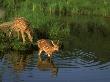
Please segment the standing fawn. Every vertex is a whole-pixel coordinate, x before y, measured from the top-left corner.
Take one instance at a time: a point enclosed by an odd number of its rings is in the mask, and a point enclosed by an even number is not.
[[[14,31],[17,32],[18,38],[19,40],[20,34],[21,32],[21,36],[23,40],[23,43],[25,43],[26,39],[26,33],[28,37],[28,40],[29,38],[30,42],[33,42],[33,36],[32,38],[33,33],[31,29],[30,28],[30,23],[23,17],[18,17],[20,18],[15,18],[14,21],[7,22],[0,24],[0,28],[1,30],[6,32],[7,34],[9,32],[8,36],[9,34],[9,36],[12,35],[12,29],[14,33]]]
[[[38,55],[40,56],[43,51],[49,56],[47,57],[51,57],[54,52],[59,51],[59,47],[58,43],[59,43],[58,41],[56,45],[53,41],[52,41],[44,39],[41,39],[37,41],[37,43],[39,50]]]
[[[25,34],[27,34],[28,38],[30,41],[31,43],[33,41],[32,34],[32,30],[30,28],[30,24],[25,18],[22,17],[16,18],[15,19],[13,22],[12,26],[11,26],[13,30],[17,32],[18,36],[18,40],[20,36],[20,32],[23,40],[23,43],[25,43],[26,39],[25,40],[26,36]]]

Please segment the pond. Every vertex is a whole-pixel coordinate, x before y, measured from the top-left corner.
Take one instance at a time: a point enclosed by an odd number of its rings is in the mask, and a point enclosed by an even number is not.
[[[79,45],[81,46],[75,44],[74,40],[70,40],[66,41],[67,40],[63,41],[63,45],[64,44],[62,49],[51,58],[53,59],[48,59],[46,55],[45,54],[40,57],[38,55],[38,51],[36,50],[30,52],[30,51],[23,52],[21,51],[11,51],[3,53],[0,54],[0,81],[3,82],[42,82],[46,81],[51,82],[61,82],[59,81],[68,82],[108,82],[110,81],[110,51],[108,51],[106,47],[105,50],[100,49],[103,47],[95,48],[99,45],[97,41],[96,44],[97,42],[96,46],[93,47],[89,45],[89,48]],[[104,43],[103,40],[102,42]]]

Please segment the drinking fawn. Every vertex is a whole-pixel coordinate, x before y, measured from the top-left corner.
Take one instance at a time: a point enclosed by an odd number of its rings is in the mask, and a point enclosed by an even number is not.
[[[54,52],[58,52],[59,50],[59,44],[58,46],[59,42],[59,41],[55,44],[52,40],[42,39],[41,39],[37,41],[37,43],[39,50],[38,55],[40,56],[43,51],[49,56],[47,57],[51,57],[52,56]]]
[[[12,25],[11,28],[15,31],[16,31],[18,35],[18,40],[20,36],[20,32],[23,40],[23,43],[25,43],[26,39],[25,41],[26,35],[24,34],[27,34],[28,38],[30,41],[31,42],[33,42],[33,36],[32,38],[33,33],[31,29],[30,28],[30,24],[28,20],[23,17],[17,17],[19,18],[15,18],[15,20],[14,20]]]
[[[9,36],[12,35],[12,32],[17,32],[18,40],[20,38],[20,34],[21,36],[24,44],[26,41],[26,34],[30,42],[33,42],[33,33],[30,27],[30,24],[28,20],[23,17],[18,17],[16,18],[12,21],[8,22],[3,22],[5,23],[0,24],[0,30],[4,31],[6,33],[10,33],[8,34]]]

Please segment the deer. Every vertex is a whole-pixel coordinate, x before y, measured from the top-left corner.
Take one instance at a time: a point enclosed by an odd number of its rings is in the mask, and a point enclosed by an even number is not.
[[[47,56],[51,58],[54,52],[58,52],[59,50],[59,40],[56,44],[51,40],[45,39],[41,39],[37,41],[38,49],[39,47],[38,55],[40,56],[43,51],[47,54]]]
[[[20,34],[21,32],[22,39],[24,44],[26,41],[25,37],[26,39],[26,33],[28,37],[28,40],[29,38],[30,42],[33,42],[33,36],[32,38],[33,33],[31,29],[30,30],[30,25],[29,21],[28,21],[23,17],[17,17],[19,18],[15,18],[15,20],[14,20],[12,25],[11,28],[15,31],[17,32],[18,38],[19,40]]]
[[[8,29],[9,31],[8,30],[9,34],[8,33],[9,36],[12,35],[12,32],[16,32],[19,40],[20,38],[20,33],[24,44],[26,41],[26,35],[27,35],[30,42],[33,42],[33,32],[31,28],[30,29],[30,24],[28,20],[23,17],[18,17],[16,18],[12,21],[8,22],[5,22],[0,25],[0,29],[6,31],[6,33]]]

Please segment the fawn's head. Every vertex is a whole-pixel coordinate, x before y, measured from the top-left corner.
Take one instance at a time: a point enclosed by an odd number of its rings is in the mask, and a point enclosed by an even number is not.
[[[51,41],[53,45],[53,47],[55,51],[59,51],[59,41],[56,42],[58,43],[54,43],[51,39]]]

